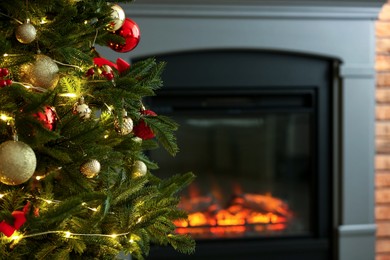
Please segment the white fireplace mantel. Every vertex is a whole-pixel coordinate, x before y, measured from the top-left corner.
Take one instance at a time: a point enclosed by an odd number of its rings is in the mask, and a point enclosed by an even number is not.
[[[102,55],[113,60],[119,57],[126,59],[182,51],[220,49],[252,49],[293,52],[329,57],[339,61],[341,65],[334,86],[334,113],[335,117],[334,140],[334,203],[334,232],[336,245],[335,260],[373,260],[375,256],[374,181],[374,143],[375,75],[374,71],[375,49],[375,22],[384,0],[298,1],[226,0],[140,0],[133,4],[121,6],[125,9],[127,16],[137,22],[141,31],[141,42],[135,50],[127,54],[113,52],[108,48],[98,49]]]

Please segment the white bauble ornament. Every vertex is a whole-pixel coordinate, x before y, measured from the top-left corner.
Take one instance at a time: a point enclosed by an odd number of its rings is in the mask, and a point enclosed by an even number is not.
[[[135,161],[133,166],[132,173],[133,177],[137,177],[144,176],[147,172],[147,167],[145,163],[139,160],[138,160],[136,161]]]
[[[116,31],[120,29],[124,23],[124,22],[126,18],[124,10],[119,6],[119,5],[115,4],[111,6],[112,10],[111,15],[112,21],[110,24],[111,28],[109,28],[113,31]]]
[[[15,35],[17,39],[20,43],[27,44],[31,43],[32,42],[36,39],[37,32],[34,26],[28,22],[27,22],[18,26],[16,30]]]
[[[83,97],[81,97],[78,102],[74,104],[73,111],[74,114],[78,114],[82,119],[89,119],[91,115],[92,111],[89,107],[85,102]]]
[[[51,89],[55,88],[57,84],[59,79],[59,74],[58,76],[59,69],[57,65],[51,58],[47,56],[42,54],[38,54],[35,61],[31,63],[27,63],[22,65],[20,71],[19,76],[20,74],[20,80],[25,83],[29,83],[35,87],[38,87],[46,89]]]
[[[35,171],[37,162],[36,156],[34,152],[31,147],[23,142],[19,141],[6,141],[0,145],[0,182],[9,185],[18,185],[23,183],[27,181],[31,178]]]

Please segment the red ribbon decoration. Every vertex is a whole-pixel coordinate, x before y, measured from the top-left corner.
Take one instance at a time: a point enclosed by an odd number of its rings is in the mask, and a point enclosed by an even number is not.
[[[155,135],[151,128],[147,125],[143,119],[140,119],[139,123],[133,127],[133,131],[134,135],[144,140],[146,140],[151,139],[155,137]],[[157,115],[154,111],[150,110],[142,110],[141,113],[142,115],[151,116],[157,116]]]
[[[115,68],[120,74],[126,71],[130,68],[130,64],[123,60],[124,59],[119,58],[116,60],[116,64],[104,58],[99,57],[95,57],[94,59],[93,57],[94,64],[95,64],[100,67],[104,65],[107,65],[111,67],[111,68]]]
[[[24,206],[23,211],[14,211],[10,214],[14,217],[14,221],[13,226],[12,226],[3,220],[4,221],[0,222],[0,232],[1,232],[8,237],[11,237],[16,230],[19,230],[22,225],[27,221],[26,216],[30,208],[30,204],[29,202]]]

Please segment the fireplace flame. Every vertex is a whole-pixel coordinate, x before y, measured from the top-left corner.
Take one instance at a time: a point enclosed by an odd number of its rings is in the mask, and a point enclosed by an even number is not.
[[[200,235],[201,237],[208,234],[218,234],[223,237],[226,234],[244,234],[249,230],[256,232],[263,232],[267,230],[283,230],[287,228],[287,224],[293,215],[286,202],[279,198],[273,197],[270,193],[266,194],[258,194],[244,193],[239,195],[235,195],[231,200],[226,207],[222,207],[213,196],[204,196],[193,198],[183,198],[179,206],[189,213],[187,220],[179,220],[175,221],[178,233],[185,234],[190,234],[195,236]]]

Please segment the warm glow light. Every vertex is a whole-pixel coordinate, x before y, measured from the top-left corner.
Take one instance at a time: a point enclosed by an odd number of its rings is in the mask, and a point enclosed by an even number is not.
[[[10,117],[4,114],[1,114],[0,117],[0,119],[4,121],[8,121],[12,119],[12,117]]]
[[[3,198],[5,195],[6,194],[0,194],[0,198]]]
[[[72,233],[68,231],[66,232],[65,233],[64,237],[66,238],[70,238],[70,237]]]
[[[45,202],[49,204],[53,203],[53,201],[44,199]]]
[[[36,176],[37,177],[35,177],[37,181],[38,179],[38,181],[45,178],[47,176]]]
[[[22,239],[23,237],[24,236],[16,232],[10,237],[11,240],[18,241]]]
[[[129,240],[130,243],[133,243],[136,242],[132,239]]]
[[[116,234],[111,234],[110,237],[115,238],[119,235]]]
[[[139,219],[138,217],[137,223],[140,223],[142,221],[142,217],[140,217]]]
[[[46,24],[47,22],[46,16],[45,18],[44,16],[40,22],[40,24]]]
[[[76,98],[77,98],[77,94],[75,93],[63,93],[59,94],[59,96],[63,97]]]

